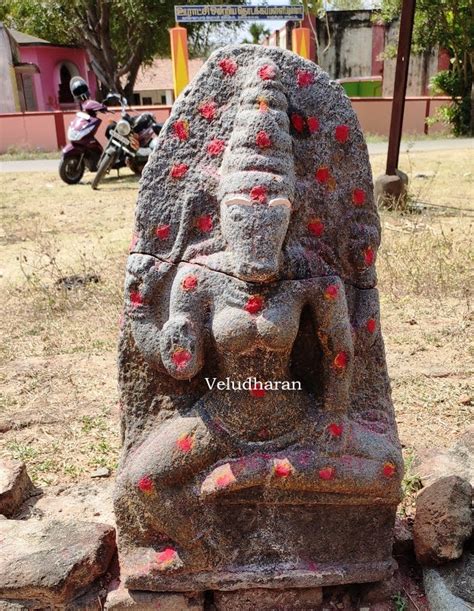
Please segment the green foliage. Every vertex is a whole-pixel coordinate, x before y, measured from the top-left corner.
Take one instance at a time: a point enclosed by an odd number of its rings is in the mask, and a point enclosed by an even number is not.
[[[265,38],[265,37],[270,35],[270,29],[266,28],[264,24],[256,23],[251,23],[248,29],[248,33],[249,33],[252,39],[245,39],[242,41],[243,43],[260,44]]]
[[[471,134],[474,126],[474,110],[471,98],[471,92],[473,84],[474,46],[474,7],[473,0],[417,0],[413,36],[413,51],[417,53],[437,47],[447,50],[451,58],[452,67],[448,73],[434,79],[434,85],[452,97],[452,104],[443,111],[456,134]],[[379,17],[388,23],[398,17],[401,10],[401,0],[383,0]]]
[[[398,593],[393,597],[394,607],[396,611],[407,611],[408,609],[408,605],[406,600],[401,593]]]
[[[86,48],[92,60],[91,65],[105,91],[120,91],[130,97],[140,65],[151,62],[155,56],[169,56],[170,48],[168,28],[174,26],[174,2],[164,0],[4,0],[0,12],[0,16],[7,26],[44,38],[56,44],[74,44]],[[203,33],[205,41],[214,24],[187,24],[192,53],[194,46],[203,50]],[[178,0],[177,4],[200,4],[199,0]],[[229,0],[229,4],[242,4],[244,0]],[[220,0],[209,0],[217,4]]]

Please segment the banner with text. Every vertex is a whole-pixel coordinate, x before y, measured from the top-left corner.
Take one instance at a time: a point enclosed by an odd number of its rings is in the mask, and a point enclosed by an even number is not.
[[[195,22],[227,21],[258,20],[285,20],[302,21],[304,18],[304,9],[303,5],[246,6],[236,5],[181,5],[175,7],[175,17],[176,23]]]

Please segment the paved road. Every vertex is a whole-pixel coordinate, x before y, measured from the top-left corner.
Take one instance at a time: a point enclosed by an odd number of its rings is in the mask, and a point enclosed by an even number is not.
[[[408,150],[412,152],[446,150],[456,150],[469,148],[474,150],[474,138],[461,138],[457,139],[442,139],[410,141],[402,141],[401,152]],[[41,160],[0,161],[0,172],[57,172],[59,160],[55,159],[45,159]],[[388,142],[368,143],[369,154],[373,155],[386,154],[388,145]]]

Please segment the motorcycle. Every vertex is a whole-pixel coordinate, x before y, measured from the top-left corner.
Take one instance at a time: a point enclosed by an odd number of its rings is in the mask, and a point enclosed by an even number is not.
[[[92,188],[96,190],[104,175],[113,168],[127,166],[137,175],[141,175],[143,169],[149,157],[155,148],[157,143],[156,136],[161,132],[162,124],[157,123],[152,113],[146,112],[132,117],[126,112],[127,101],[116,94],[109,94],[106,99],[119,98],[121,105],[121,117],[119,121],[111,124],[111,128],[107,135],[108,141],[98,163],[97,171],[92,183]]]

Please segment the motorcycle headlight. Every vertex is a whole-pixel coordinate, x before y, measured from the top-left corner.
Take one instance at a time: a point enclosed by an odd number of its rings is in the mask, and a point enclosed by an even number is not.
[[[124,120],[120,120],[117,124],[115,129],[119,134],[123,136],[127,136],[130,132],[131,131],[131,127],[129,123],[128,122]]]

